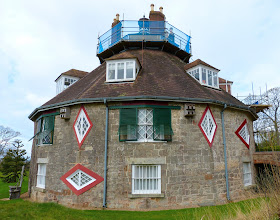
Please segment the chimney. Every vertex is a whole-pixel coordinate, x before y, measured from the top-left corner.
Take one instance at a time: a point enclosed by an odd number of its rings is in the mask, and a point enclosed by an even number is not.
[[[113,28],[115,26],[120,22],[119,19],[119,14],[116,14],[116,19],[115,17],[111,27]]]
[[[154,4],[151,4],[151,10],[149,16],[150,21],[165,21],[165,15],[163,13],[163,7],[160,7],[160,11],[154,11]]]

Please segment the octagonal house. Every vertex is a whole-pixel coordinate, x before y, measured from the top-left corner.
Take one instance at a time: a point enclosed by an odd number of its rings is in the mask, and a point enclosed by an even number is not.
[[[191,55],[190,37],[167,22],[162,10],[154,12],[153,5],[148,18],[142,18],[136,21],[120,21],[118,14],[111,29],[99,38],[97,55],[102,64],[41,106],[35,109],[29,117],[35,124],[30,173],[29,192],[32,200],[47,202],[51,201],[74,207],[99,208],[106,207],[114,209],[141,210],[181,208],[225,203],[229,200],[236,201],[245,198],[245,190],[254,184],[254,169],[252,161],[254,146],[252,122],[258,117],[251,109],[219,87],[218,69],[200,60],[189,63]]]

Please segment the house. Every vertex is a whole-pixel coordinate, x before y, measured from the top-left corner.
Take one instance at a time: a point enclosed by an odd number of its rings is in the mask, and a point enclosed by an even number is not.
[[[252,161],[252,155],[255,149],[253,137],[253,122],[257,117],[254,111],[219,87],[219,70],[203,61],[199,60],[189,63],[191,55],[190,37],[166,21],[162,8],[157,12],[151,4],[150,17],[132,21],[120,21],[118,14],[112,25],[112,29],[99,38],[97,54],[101,64],[91,72],[86,74],[78,81],[32,112],[29,117],[34,123],[35,134],[33,142],[30,173],[29,192],[34,201],[55,202],[71,207],[124,209],[136,210],[167,209],[219,204],[245,199],[244,192],[254,184],[255,171]]]

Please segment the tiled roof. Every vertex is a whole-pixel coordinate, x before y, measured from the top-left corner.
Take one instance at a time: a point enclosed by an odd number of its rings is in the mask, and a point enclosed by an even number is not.
[[[220,70],[210,65],[199,59],[196,60],[191,63],[187,64],[186,64],[184,68],[185,68],[185,70],[189,69],[196,66],[200,64],[214,69],[218,71],[220,71]]]
[[[105,62],[67,89],[62,92],[46,103],[42,106],[52,105],[73,100],[92,98],[124,97],[147,96],[188,98],[214,100],[219,101],[234,105],[245,106],[243,103],[224,91],[203,86],[192,77],[185,72],[185,63],[175,56],[165,52],[157,50],[130,50],[114,55],[111,59],[132,58],[137,57],[140,62],[142,67],[134,83],[106,83],[106,62]]]
[[[89,73],[87,72],[74,69],[71,69],[59,75],[55,81],[61,76],[64,75],[72,76],[75,77],[82,78],[87,74]]]

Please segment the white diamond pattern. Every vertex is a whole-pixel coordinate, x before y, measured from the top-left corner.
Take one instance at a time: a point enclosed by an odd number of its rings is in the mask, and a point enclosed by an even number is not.
[[[152,140],[153,138],[153,110],[151,109],[139,109],[138,112],[138,130],[137,132],[138,136],[138,140]]]
[[[84,109],[82,108],[78,116],[75,124],[74,127],[75,132],[79,143],[81,143],[87,133],[90,128],[90,124],[89,120],[86,115]]]
[[[216,128],[217,127],[215,123],[214,118],[213,118],[209,108],[208,108],[206,113],[201,123],[201,127],[205,134],[209,142],[211,143],[214,137]]]
[[[65,179],[78,190],[79,190],[90,184],[96,180],[96,179],[90,176],[81,170],[78,169],[78,170],[68,177]]]

